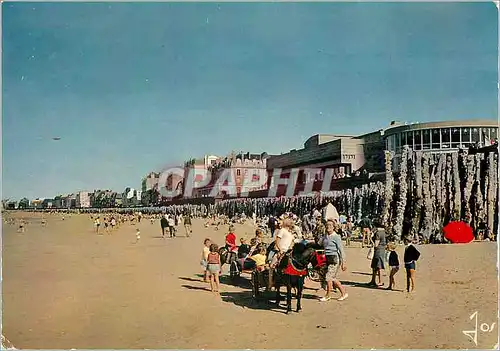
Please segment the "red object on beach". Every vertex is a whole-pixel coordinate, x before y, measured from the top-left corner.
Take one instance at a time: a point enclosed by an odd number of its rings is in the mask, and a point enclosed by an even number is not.
[[[453,243],[468,243],[474,241],[474,234],[472,228],[466,223],[462,221],[452,221],[446,225],[443,229],[444,234],[445,238],[449,240]]]

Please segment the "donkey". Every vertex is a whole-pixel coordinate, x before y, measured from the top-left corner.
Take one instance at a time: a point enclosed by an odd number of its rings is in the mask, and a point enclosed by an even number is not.
[[[305,277],[307,276],[307,267],[309,263],[316,265],[316,260],[315,249],[311,246],[298,243],[293,246],[292,252],[285,255],[281,260],[274,274],[274,285],[276,289],[276,304],[278,307],[281,300],[280,289],[283,284],[287,289],[287,315],[292,311],[292,306],[291,302],[292,296],[292,288],[295,288],[297,292],[296,296],[297,302],[296,312],[298,312],[302,309],[301,304]]]

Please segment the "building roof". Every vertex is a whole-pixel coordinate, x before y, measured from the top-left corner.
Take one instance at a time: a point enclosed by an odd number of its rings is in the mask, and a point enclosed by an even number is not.
[[[304,144],[304,148],[307,148],[316,146],[329,142],[340,139],[347,138],[351,138],[355,137],[354,135],[340,134],[315,134],[306,140]]]
[[[473,120],[461,120],[447,121],[433,122],[417,123],[398,125],[392,126],[384,130],[384,135],[386,136],[405,131],[439,128],[468,127],[499,127],[499,122],[495,120],[481,119]]]

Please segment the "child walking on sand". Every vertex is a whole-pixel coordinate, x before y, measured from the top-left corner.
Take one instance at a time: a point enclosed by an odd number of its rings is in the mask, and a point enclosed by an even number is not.
[[[201,261],[200,263],[204,273],[204,282],[208,282],[208,272],[207,268],[208,256],[210,252],[211,239],[207,238],[204,241],[204,246],[202,252],[202,256]]]
[[[389,286],[388,286],[387,290],[392,290],[395,286],[395,278],[394,278],[396,274],[399,270],[399,264],[400,266],[398,254],[395,252],[396,246],[393,242],[390,242],[387,246],[387,250],[390,251],[388,262],[390,267],[390,269]]]
[[[215,244],[210,244],[210,252],[207,259],[207,269],[210,274],[210,283],[212,292],[219,293],[219,274],[221,270],[220,263],[220,256],[218,252],[218,246]]]
[[[136,243],[135,241],[136,245],[139,241],[140,239],[140,231],[138,227],[136,230]]]
[[[408,236],[404,240],[406,246],[404,254],[404,261],[406,272],[407,288],[407,292],[413,292],[415,289],[415,279],[416,261],[420,258],[420,253],[415,247],[412,243]]]

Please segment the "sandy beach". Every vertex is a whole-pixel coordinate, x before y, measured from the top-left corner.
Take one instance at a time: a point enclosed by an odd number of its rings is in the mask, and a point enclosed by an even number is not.
[[[405,272],[401,270],[396,277],[398,291],[372,289],[359,285],[370,280],[370,263],[366,257],[366,250],[356,246],[347,249],[348,270],[339,274],[349,293],[349,298],[343,302],[333,301],[322,303],[316,299],[324,294],[315,283],[307,281],[302,312],[286,315],[283,304],[279,310],[270,304],[253,302],[248,277],[243,274],[239,286],[230,286],[228,278],[222,278],[221,298],[209,292],[209,285],[201,281],[199,264],[203,239],[209,237],[219,244],[223,243],[226,229],[204,228],[202,220],[194,220],[192,237],[185,238],[182,226],[176,239],[162,239],[159,221],[152,224],[146,219],[136,226],[127,223],[111,234],[96,235],[89,215],[73,215],[62,220],[61,214],[45,215],[48,224],[42,228],[40,214],[18,212],[7,216],[16,218],[25,217],[29,222],[25,233],[17,233],[17,226],[3,223],[3,334],[18,348],[54,348],[58,349],[105,348],[131,349],[158,348],[378,348],[491,348],[498,343],[498,284],[496,267],[497,243],[484,242],[461,245],[434,245],[420,246],[421,256],[417,266],[416,291],[411,295],[405,294]],[[475,322],[469,318],[477,310],[479,323],[495,324],[492,332],[477,332],[477,346],[461,331],[474,329]],[[252,235],[253,229],[250,225],[236,225],[236,237]],[[135,245],[135,228],[141,230],[141,241]],[[403,251],[401,247],[397,249],[401,259]],[[387,285],[388,279],[386,274],[383,278]]]

